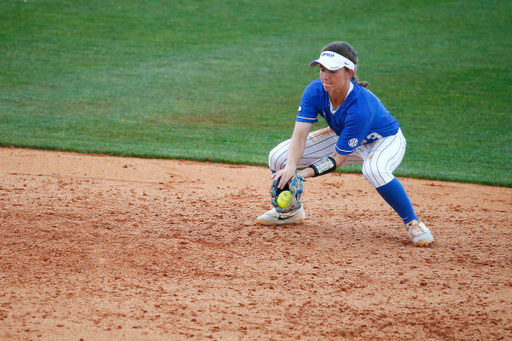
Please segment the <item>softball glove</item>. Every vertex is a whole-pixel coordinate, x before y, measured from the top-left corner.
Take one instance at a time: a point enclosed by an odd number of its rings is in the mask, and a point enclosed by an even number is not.
[[[301,203],[300,199],[303,192],[303,184],[306,180],[299,174],[295,174],[287,185],[282,189],[277,188],[280,179],[274,179],[272,183],[272,187],[270,191],[271,197],[271,204],[275,207],[276,211],[282,213],[286,213],[294,210],[300,207]],[[289,204],[284,208],[279,207],[277,203],[277,198],[282,191],[290,191],[291,195],[291,199]]]

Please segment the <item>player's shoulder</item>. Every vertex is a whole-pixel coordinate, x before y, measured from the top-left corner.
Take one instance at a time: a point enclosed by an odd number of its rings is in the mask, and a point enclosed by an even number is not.
[[[370,102],[368,98],[369,94],[369,91],[363,87],[352,81],[353,86],[352,90],[346,100],[347,116],[355,115],[352,117],[355,119],[364,119],[370,112]]]

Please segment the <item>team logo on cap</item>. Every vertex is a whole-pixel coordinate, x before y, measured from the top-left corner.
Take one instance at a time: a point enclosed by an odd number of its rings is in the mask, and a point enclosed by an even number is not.
[[[358,139],[357,138],[353,138],[349,140],[348,145],[352,148],[356,147],[358,143]]]

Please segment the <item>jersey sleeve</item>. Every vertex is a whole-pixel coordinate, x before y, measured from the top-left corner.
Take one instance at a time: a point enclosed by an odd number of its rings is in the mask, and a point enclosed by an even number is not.
[[[335,148],[337,153],[341,155],[347,155],[353,153],[358,146],[362,143],[370,128],[371,124],[371,116],[369,112],[370,111],[362,112],[356,110],[348,112],[345,122],[345,126],[340,135]]]
[[[314,123],[318,122],[317,116],[319,111],[316,104],[318,97],[315,93],[314,88],[311,83],[304,91],[299,108],[297,113],[296,122]]]

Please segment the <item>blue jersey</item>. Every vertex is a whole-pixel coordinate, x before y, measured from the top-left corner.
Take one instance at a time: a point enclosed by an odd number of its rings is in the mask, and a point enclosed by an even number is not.
[[[304,91],[296,120],[298,122],[314,123],[318,121],[317,117],[319,113],[325,119],[329,126],[339,137],[336,147],[337,154],[345,155],[353,153],[358,146],[362,144],[370,143],[380,138],[396,134],[400,127],[396,120],[383,105],[379,99],[370,91],[352,82],[353,87],[344,102],[338,109],[333,112],[328,93],[324,89],[320,79],[317,79],[309,84]]]

